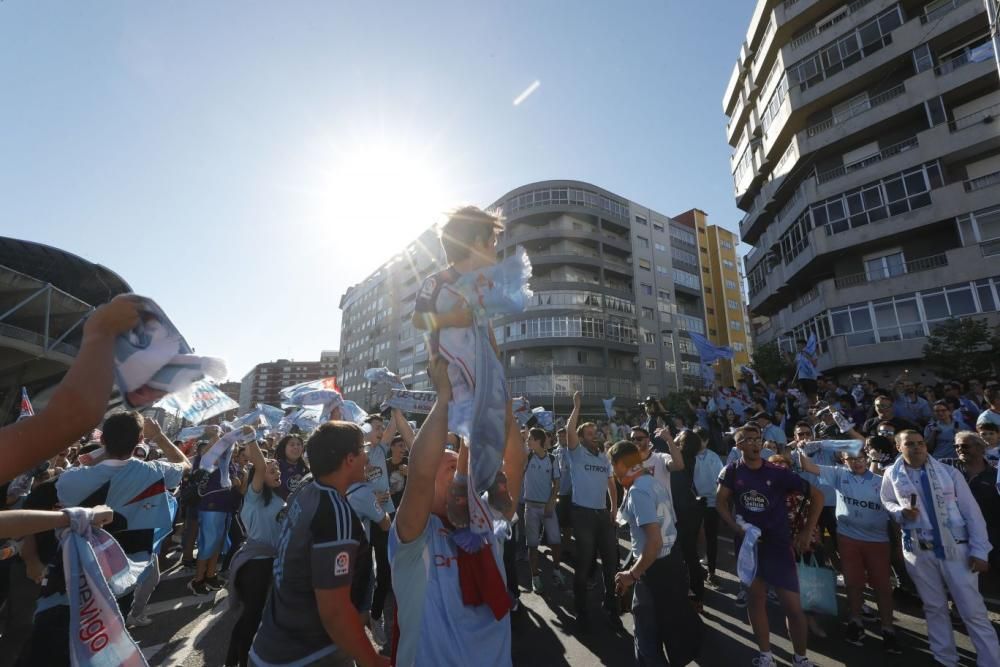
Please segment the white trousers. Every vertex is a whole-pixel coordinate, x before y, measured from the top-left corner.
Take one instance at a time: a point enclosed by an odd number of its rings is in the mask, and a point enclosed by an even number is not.
[[[981,667],[995,667],[1000,664],[1000,643],[994,628],[991,623],[981,594],[978,588],[978,574],[971,572],[968,563],[968,545],[957,545],[961,553],[960,557],[952,560],[939,560],[933,552],[920,550],[915,553],[904,550],[904,557],[907,571],[915,584],[923,605],[928,632],[930,648],[935,659],[940,663],[949,667],[956,667],[959,662],[948,606],[948,595],[950,594],[966,627],[977,654],[977,664]]]

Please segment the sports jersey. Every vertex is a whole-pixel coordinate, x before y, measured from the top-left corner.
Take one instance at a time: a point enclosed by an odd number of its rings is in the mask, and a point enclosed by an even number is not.
[[[359,482],[351,485],[348,489],[347,498],[353,510],[361,521],[366,537],[370,540],[370,527],[372,522],[379,524],[386,515],[385,511],[379,506],[376,499],[375,492],[370,483]]]
[[[888,523],[891,517],[881,504],[882,476],[867,471],[862,475],[856,475],[845,467],[820,466],[820,478],[822,482],[833,487],[837,493],[836,516],[838,533],[852,539],[868,542],[889,542]]]
[[[552,453],[557,459],[559,463],[560,475],[560,482],[559,495],[569,495],[572,491],[572,473],[568,447],[561,445],[554,449]]]
[[[388,547],[399,627],[399,637],[395,664],[399,667],[465,667],[469,665],[480,667],[506,667],[511,665],[511,623],[507,616],[497,621],[488,604],[468,606],[463,603],[456,548],[449,529],[432,513],[422,534],[411,542],[401,544],[395,522],[389,533]],[[506,521],[497,521],[494,532],[487,537],[501,577],[506,579],[502,560],[503,536],[509,529]]]
[[[800,493],[809,496],[810,484],[786,468],[765,462],[757,469],[752,469],[742,460],[726,466],[720,479],[720,485],[731,491],[734,505],[734,513],[761,529],[761,539],[772,545],[787,545],[791,543],[791,531],[786,511],[785,496],[790,493]]]
[[[417,295],[414,306],[414,313],[433,313],[438,314],[449,312],[458,301],[458,292],[451,287],[461,278],[461,273],[451,266],[428,277],[422,283]],[[429,331],[429,343],[431,355],[437,354],[440,348],[440,329],[434,328]]]
[[[632,541],[631,550],[634,557],[638,560],[644,551],[647,539],[643,526],[655,523],[659,525],[659,531],[663,542],[657,558],[661,558],[669,554],[677,536],[674,513],[669,492],[649,474],[639,476],[627,490],[619,512],[619,519],[630,526],[630,533]]]
[[[247,533],[247,538],[256,540],[276,547],[281,534],[285,503],[272,489],[272,495],[268,504],[264,503],[263,489],[260,493],[254,490],[251,483],[247,489],[240,515]]]
[[[306,477],[307,473],[307,468],[305,463],[301,458],[293,463],[291,463],[284,459],[278,459],[281,481],[280,485],[275,491],[283,500],[287,500],[288,496],[296,490]]]
[[[524,474],[523,485],[523,494],[526,501],[542,503],[547,503],[551,495],[553,480],[560,480],[560,472],[558,463],[551,454],[541,457],[531,452]]]
[[[605,509],[608,489],[608,481],[612,476],[611,466],[604,452],[592,453],[584,444],[580,444],[574,449],[569,449],[569,456],[571,467],[572,489],[572,502],[574,506],[592,509]]]
[[[334,653],[336,649],[324,627],[318,611],[315,591],[350,587],[352,604],[361,606],[371,575],[371,551],[360,522],[347,501],[337,490],[313,480],[302,485],[290,499],[274,563],[273,583],[250,654],[253,662],[272,665],[307,664]]]
[[[668,454],[657,452],[652,452],[647,458],[642,461],[642,466],[651,473],[654,478],[669,491],[671,487],[669,466],[672,461],[672,457]]]
[[[217,468],[208,475],[200,480],[198,484],[199,503],[198,504],[198,512],[211,512],[234,513],[238,507],[239,493],[234,487],[227,488],[223,487],[221,482],[222,468]],[[235,463],[231,463],[225,472],[232,481],[239,478],[239,468]],[[200,459],[196,458],[192,464],[194,470],[198,469]]]

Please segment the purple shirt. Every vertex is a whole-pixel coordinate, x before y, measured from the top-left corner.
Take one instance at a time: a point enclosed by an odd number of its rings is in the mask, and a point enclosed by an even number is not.
[[[809,483],[788,469],[766,462],[757,470],[752,470],[741,460],[724,467],[719,483],[733,493],[734,513],[761,530],[761,539],[769,543],[791,544],[791,533],[785,499],[788,494],[797,492],[808,496],[810,491]]]
[[[223,488],[221,484],[221,468],[216,468],[208,477],[202,480],[198,488],[200,498],[198,507],[198,511],[207,511],[233,513],[237,510],[240,498],[239,492],[234,488]],[[231,480],[239,479],[239,469],[236,464],[230,464],[228,472]],[[201,459],[196,459],[195,470]]]
[[[278,461],[280,472],[280,486],[275,489],[275,493],[284,500],[300,486],[307,474],[306,466],[301,458],[294,463],[290,463],[284,459],[279,459]]]

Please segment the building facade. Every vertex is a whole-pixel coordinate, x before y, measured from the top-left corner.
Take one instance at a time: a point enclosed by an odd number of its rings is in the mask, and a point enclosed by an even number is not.
[[[707,214],[699,209],[693,209],[674,216],[675,221],[689,223],[697,230],[706,325],[708,338],[713,344],[731,347],[735,355],[732,360],[719,360],[715,367],[716,382],[723,386],[733,386],[739,375],[739,367],[750,363],[750,331],[744,295],[742,267],[737,254],[739,239],[736,234],[717,225],[707,224]]]
[[[241,379],[239,390],[240,415],[250,411],[257,403],[280,406],[279,391],[292,385],[319,379],[338,376],[339,368],[339,354],[335,351],[324,351],[320,361],[303,361],[281,360],[258,364]]]
[[[523,246],[534,265],[531,286],[535,294],[525,313],[493,321],[512,395],[525,396],[535,405],[553,406],[565,415],[575,389],[585,392],[585,410],[592,415],[603,412],[601,399],[616,397],[620,406],[630,407],[642,396],[701,386],[698,358],[686,332],[706,333],[700,263],[696,228],[595,186],[577,181],[548,181],[522,186],[500,197],[492,207],[502,210],[507,224],[498,244],[498,260]],[[405,250],[346,293],[342,299],[343,386],[348,397],[364,405],[371,399],[363,371],[381,365],[397,370],[409,387],[430,388],[425,372],[428,353],[423,335],[410,325],[416,293],[424,277],[446,266],[435,228],[427,230]]]
[[[795,339],[818,335],[820,369],[839,376],[871,371],[877,379],[894,376],[903,368],[918,368],[923,346],[936,323],[950,317],[981,316],[997,321],[999,276],[995,258],[1000,250],[1000,127],[993,121],[1000,108],[997,68],[986,9],[978,0],[893,1],[887,0],[759,0],[724,97],[737,205],[747,213],[739,225],[742,240],[755,248],[744,260],[756,344],[775,342],[790,351]]]

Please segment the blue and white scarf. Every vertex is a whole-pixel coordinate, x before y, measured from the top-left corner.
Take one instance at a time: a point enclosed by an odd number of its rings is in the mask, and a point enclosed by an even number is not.
[[[255,439],[256,434],[245,434],[240,430],[235,430],[227,433],[214,443],[201,457],[199,468],[211,473],[218,468],[222,471],[220,475],[220,484],[222,488],[231,488],[231,481],[228,472],[232,457],[233,447],[238,442],[242,441],[246,442]]]
[[[129,560],[118,542],[106,531],[92,526],[93,508],[70,508],[65,510],[70,519],[70,527],[58,531],[62,554],[70,612],[70,662],[73,667],[140,667],[148,665],[141,651],[126,629],[116,599],[134,587],[140,574],[148,564]]]
[[[114,352],[116,385],[122,396],[125,404],[132,408],[146,407],[170,394],[188,390],[197,382],[206,378],[225,378],[227,373],[226,363],[221,359],[195,356],[192,349],[156,303],[148,299],[141,299],[140,322],[135,328],[116,339]]]
[[[154,407],[161,408],[172,414],[178,415],[193,424],[198,424],[219,414],[239,408],[239,404],[223,392],[217,386],[206,380],[202,380],[196,383],[186,390],[173,393],[154,403]]]
[[[383,407],[395,408],[405,413],[425,414],[429,414],[436,400],[436,392],[430,391],[415,391],[403,389],[391,389],[389,397],[384,403]]]

